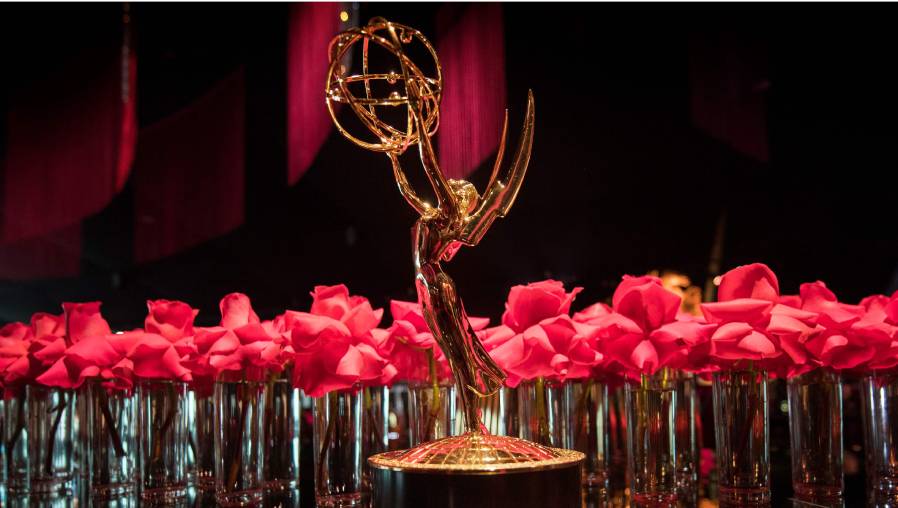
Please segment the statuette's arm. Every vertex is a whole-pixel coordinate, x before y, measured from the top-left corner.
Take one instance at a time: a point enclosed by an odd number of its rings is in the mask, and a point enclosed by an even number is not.
[[[455,193],[454,195],[448,181],[440,169],[430,138],[427,134],[427,128],[424,122],[423,113],[420,109],[421,100],[419,96],[411,101],[410,107],[415,107],[414,115],[418,136],[418,142],[421,160],[427,177],[434,189],[437,199],[437,205],[445,216],[453,216],[457,207]],[[413,95],[411,85],[409,95],[411,100]]]
[[[426,215],[431,213],[432,209],[430,205],[419,198],[405,176],[404,172],[398,159],[398,155],[394,153],[387,153],[390,159],[392,164],[395,178],[401,194],[412,207],[421,215]]]

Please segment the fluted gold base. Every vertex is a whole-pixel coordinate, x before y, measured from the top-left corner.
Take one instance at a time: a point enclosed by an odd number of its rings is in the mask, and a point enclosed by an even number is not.
[[[585,456],[580,452],[546,447],[520,439],[476,433],[470,433],[423,444],[413,449],[383,453],[369,458],[372,474],[372,495],[374,508],[454,508],[544,506],[563,508],[575,508],[580,506],[581,466]]]

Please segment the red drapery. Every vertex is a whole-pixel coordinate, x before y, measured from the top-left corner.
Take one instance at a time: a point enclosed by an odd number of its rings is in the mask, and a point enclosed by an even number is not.
[[[146,128],[141,130],[134,166],[135,209],[134,254],[135,262],[146,262],[161,258],[228,232],[241,225],[244,219],[244,96],[244,72],[241,68],[186,108]]]
[[[123,16],[124,32],[97,20],[101,27],[91,27],[91,37],[73,40],[65,16],[47,18],[44,10],[24,12],[16,22],[26,26],[43,26],[47,30],[30,32],[16,42],[31,47],[32,60],[19,62],[24,68],[7,68],[8,76],[17,78],[10,89],[6,119],[6,150],[0,171],[0,277],[15,279],[77,275],[81,257],[80,221],[104,208],[122,188],[128,178],[136,135],[135,92],[136,78],[136,58],[130,47],[129,19]],[[36,69],[34,62],[42,62]]]
[[[328,64],[327,48],[330,41],[342,28],[340,18],[341,8],[339,3],[301,3],[291,5],[290,12],[287,55],[288,105],[287,137],[288,141],[288,185],[294,185],[309,168],[322,145],[332,130],[332,123],[325,105],[324,90]]]
[[[498,148],[506,104],[506,86],[503,21],[502,7],[498,2],[460,6],[448,5],[438,14],[438,52],[443,69],[444,86],[438,140],[440,167],[452,178],[464,178],[483,163]]]

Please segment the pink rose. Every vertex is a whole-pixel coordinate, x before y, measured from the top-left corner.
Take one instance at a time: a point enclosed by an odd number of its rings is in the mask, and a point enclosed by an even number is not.
[[[110,333],[108,325],[99,312],[100,302],[87,303],[63,303],[65,314],[57,316],[45,313],[35,313],[30,320],[30,327],[20,323],[5,326],[0,337],[0,372],[2,372],[2,382],[6,385],[12,384],[37,382],[48,369],[64,357],[70,339],[72,344],[91,338],[105,335]]]
[[[182,357],[172,343],[166,338],[160,335],[139,330],[126,333],[124,340],[132,344],[125,356],[132,362],[133,376],[144,379],[159,379],[181,381],[190,381],[192,377],[190,371],[181,362]]]
[[[398,371],[376,349],[387,339],[385,331],[376,328],[382,316],[382,309],[373,309],[366,298],[350,295],[345,285],[329,286],[317,286],[312,294],[313,302],[310,312],[287,311],[280,322],[289,338],[295,357],[294,383],[310,397],[319,397],[330,391],[347,389],[358,383],[372,385],[390,384]]]
[[[582,291],[582,287],[576,287],[571,293],[566,293],[562,282],[553,280],[547,280],[528,284],[527,286],[519,285],[511,288],[502,318],[502,323],[519,333],[545,319],[568,313],[571,305],[577,294]]]
[[[180,301],[160,300],[147,300],[148,314],[143,325],[147,332],[157,334],[166,338],[171,342],[177,342],[194,334],[193,326],[195,318],[199,311]]]
[[[590,324],[595,324],[595,322],[609,315],[613,312],[612,308],[603,303],[599,302],[589,306],[573,315],[573,320],[579,323]]]
[[[136,337],[130,331],[130,336],[126,334],[86,338],[74,344],[66,350],[64,356],[58,360],[45,372],[37,378],[37,382],[45,385],[66,388],[76,388],[82,385],[85,380],[92,378],[100,379],[109,388],[131,388],[132,382],[133,362],[127,358],[129,340]]]
[[[874,295],[863,299],[860,304],[863,314],[861,318],[851,324],[848,336],[859,344],[863,344],[873,352],[869,360],[858,364],[857,368],[865,367],[874,370],[894,368],[898,363],[898,314],[898,291],[890,297],[882,295]]]
[[[506,384],[511,387],[517,386],[523,380],[532,380],[540,377],[559,381],[589,377],[592,370],[603,358],[594,345],[596,328],[574,322],[567,314],[560,314],[543,320],[519,333],[514,333],[513,328],[503,325],[486,333],[484,343],[493,359],[507,375]]]
[[[411,381],[431,381],[430,376],[427,351],[432,349],[436,366],[436,372],[438,380],[447,380],[453,378],[447,360],[437,344],[423,316],[420,303],[394,300],[391,303],[391,314],[394,322],[385,332],[383,340],[378,342],[377,350],[397,369],[397,379]],[[489,323],[489,318],[467,317],[474,333],[484,330]]]
[[[770,329],[771,317],[776,307],[782,316],[794,312],[791,307],[778,304],[780,298],[778,281],[774,273],[765,264],[756,263],[737,267],[723,275],[718,291],[718,302],[702,304],[702,312],[708,322],[719,325],[711,338],[709,359],[717,368],[735,368],[749,361],[758,363],[757,367],[774,370],[783,368],[783,349],[779,334],[792,333],[791,329]]]
[[[777,278],[771,269],[762,263],[755,263],[737,267],[724,274],[718,289],[718,301],[727,301],[739,299],[752,299],[765,300],[776,303],[779,298],[779,287]]]
[[[230,378],[235,376],[253,380],[263,380],[267,372],[282,370],[289,358],[285,354],[285,342],[272,321],[261,322],[252,308],[250,300],[246,295],[239,293],[231,293],[222,298],[219,305],[221,316],[220,326],[204,328],[195,328],[190,343],[191,349],[187,350],[182,364],[189,369],[196,383],[205,385],[225,374]],[[184,318],[189,317],[192,324],[193,312],[188,308],[181,308],[177,313]]]
[[[691,365],[690,351],[705,348],[714,326],[705,324],[693,319],[678,322],[677,317],[681,302],[679,296],[663,287],[660,279],[649,276],[636,277],[625,276],[614,293],[613,300],[613,314],[593,321],[594,325],[600,328],[600,344],[606,358],[606,368],[612,371],[633,376],[641,374],[653,374],[663,367],[700,370],[704,367]]]
[[[68,339],[72,345],[85,338],[102,336],[112,333],[106,320],[101,317],[100,310],[101,302],[72,303],[67,302],[63,304],[65,324],[68,328]]]

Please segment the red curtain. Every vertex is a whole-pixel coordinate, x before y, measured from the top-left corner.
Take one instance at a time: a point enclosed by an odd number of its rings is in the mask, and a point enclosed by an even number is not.
[[[82,28],[91,31],[90,37],[74,40],[64,12],[55,17],[42,10],[21,10],[13,22],[23,26],[40,26],[45,30],[21,31],[16,43],[30,48],[29,59],[6,64],[10,89],[7,101],[5,154],[0,167],[0,277],[18,279],[77,275],[80,262],[80,221],[104,208],[127,182],[136,134],[135,96],[136,58],[131,49],[127,17],[122,17],[124,29],[98,20],[96,26]],[[121,16],[121,12],[102,10],[109,20]]]
[[[449,5],[442,8],[438,16],[438,53],[442,65],[444,85],[438,141],[438,155],[442,169],[452,178],[464,178],[496,152],[500,138],[506,103],[506,87],[503,16],[501,3]],[[522,108],[527,98],[521,97],[520,102]]]
[[[322,145],[332,130],[332,123],[325,105],[324,92],[329,57],[326,49],[330,41],[343,27],[340,19],[341,3],[301,3],[291,5],[290,11],[287,54],[288,107],[287,137],[288,141],[288,185],[294,185],[309,168]]]
[[[159,259],[226,233],[241,225],[244,219],[244,72],[242,67],[186,108],[146,128],[141,130],[134,166],[135,210],[134,245],[136,263]]]

